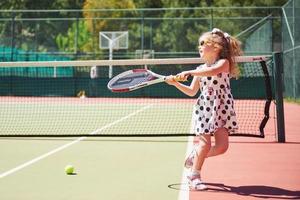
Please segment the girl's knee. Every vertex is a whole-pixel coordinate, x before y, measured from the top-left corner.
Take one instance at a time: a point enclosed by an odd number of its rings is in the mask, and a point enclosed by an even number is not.
[[[206,151],[204,150],[209,151],[211,147],[211,143],[209,142],[204,141],[200,141],[199,144],[199,150],[201,150]]]
[[[224,145],[217,146],[217,147],[219,154],[224,154],[228,149],[229,145],[227,144],[222,144]]]
[[[210,135],[200,135],[199,138],[198,149],[199,153],[200,151],[204,152],[208,152],[210,150],[211,146],[211,139]]]

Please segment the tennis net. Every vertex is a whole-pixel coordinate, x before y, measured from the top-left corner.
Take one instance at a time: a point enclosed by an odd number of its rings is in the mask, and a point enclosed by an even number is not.
[[[194,69],[203,61],[199,58],[178,58],[176,59],[145,59],[111,60],[61,61],[33,62],[0,62],[0,110],[1,114],[0,121],[0,137],[51,137],[98,136],[105,137],[116,136],[120,137],[159,136],[184,136],[191,135],[190,128],[193,107],[197,97],[187,97],[172,86],[162,83],[127,93],[112,93],[107,88],[109,65],[113,67],[113,76],[130,69],[147,68],[156,73],[164,75],[175,74],[187,69]],[[263,137],[267,134],[276,135],[276,126],[274,122],[275,115],[274,96],[273,61],[271,56],[245,56],[236,58],[241,70],[241,77],[231,80],[232,91],[235,101],[239,130],[231,135],[242,136]]]

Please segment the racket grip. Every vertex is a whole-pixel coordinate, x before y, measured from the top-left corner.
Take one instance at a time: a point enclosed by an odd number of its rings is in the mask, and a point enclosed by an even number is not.
[[[175,76],[174,79],[176,81],[184,82],[187,81],[187,78],[182,79],[182,78],[177,77],[179,76]]]

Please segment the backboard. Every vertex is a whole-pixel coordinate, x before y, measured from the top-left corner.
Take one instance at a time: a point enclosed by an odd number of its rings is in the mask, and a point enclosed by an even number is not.
[[[99,45],[100,49],[128,49],[128,31],[103,31],[99,32]]]

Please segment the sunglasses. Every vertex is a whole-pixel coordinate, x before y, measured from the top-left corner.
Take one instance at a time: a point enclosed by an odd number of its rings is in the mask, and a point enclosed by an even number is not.
[[[199,42],[199,44],[198,48],[199,48],[205,45],[211,45],[212,43],[212,41],[207,40],[203,40]]]
[[[221,48],[222,48],[222,45],[213,41],[207,40],[203,40],[199,42],[199,44],[198,49],[199,49],[205,45],[212,46],[210,45],[214,45],[214,47]]]

